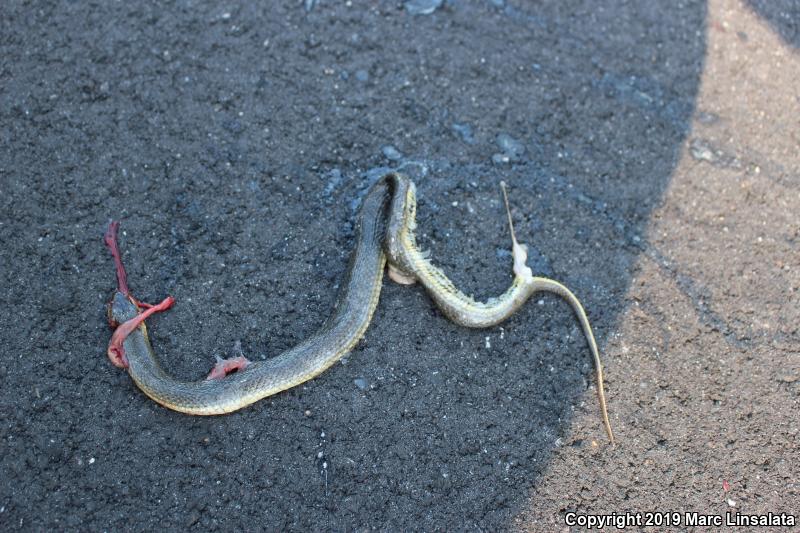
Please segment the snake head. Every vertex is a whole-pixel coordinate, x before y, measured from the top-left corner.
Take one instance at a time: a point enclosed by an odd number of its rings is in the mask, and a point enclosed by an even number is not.
[[[130,334],[137,330],[141,330],[141,334],[147,339],[147,333],[143,323],[149,317],[155,313],[167,310],[174,304],[175,300],[170,295],[157,305],[140,303],[130,296],[117,291],[110,305],[110,314],[109,321],[117,325],[111,338],[107,352],[108,357],[114,365],[123,368],[127,368],[129,363],[125,353],[124,343]],[[143,312],[139,313],[140,306],[146,308]]]
[[[108,304],[107,309],[107,316],[110,327],[114,329],[119,325],[135,317],[138,313],[138,307],[130,297],[117,290]]]
[[[108,321],[111,328],[116,330],[108,347],[107,354],[113,365],[122,368],[127,368],[129,364],[122,345],[123,338],[117,338],[121,332],[119,326],[134,318],[138,315],[138,308],[131,298],[118,290],[114,294],[110,302],[108,303],[107,312]]]

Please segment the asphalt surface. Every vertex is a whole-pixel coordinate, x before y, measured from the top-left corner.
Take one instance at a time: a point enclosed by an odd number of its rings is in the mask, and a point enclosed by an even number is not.
[[[0,9],[0,377],[0,529],[29,531],[260,530],[567,530],[566,513],[682,512],[796,513],[800,506],[800,348],[798,299],[800,231],[800,6],[797,1],[626,2],[323,2],[181,2],[169,7],[143,3],[5,2]],[[217,355],[231,355],[238,340],[250,359],[269,358],[304,339],[329,316],[352,245],[352,226],[360,195],[388,168],[408,172],[419,186],[419,241],[458,286],[482,299],[501,292],[510,280],[511,255],[498,182],[509,183],[518,238],[531,246],[531,267],[566,284],[581,298],[593,323],[606,367],[609,407],[619,443],[609,446],[600,423],[591,357],[570,308],[551,295],[537,297],[501,327],[474,332],[444,319],[421,289],[385,283],[381,301],[365,338],[352,353],[317,379],[228,416],[195,419],[162,408],[145,397],[103,354],[110,336],[104,310],[114,284],[113,264],[100,239],[109,219],[122,220],[122,246],[134,295],[148,302],[173,294],[178,305],[148,322],[153,343],[169,372],[188,380],[204,377]]]

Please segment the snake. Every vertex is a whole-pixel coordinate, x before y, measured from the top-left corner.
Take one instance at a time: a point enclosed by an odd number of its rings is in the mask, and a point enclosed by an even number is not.
[[[516,240],[505,184],[501,182],[511,235],[514,279],[504,294],[479,302],[460,291],[430,259],[430,254],[420,249],[416,241],[416,185],[406,175],[390,171],[371,186],[364,197],[354,225],[355,244],[331,315],[316,332],[295,346],[269,359],[251,362],[243,356],[219,359],[207,378],[194,381],[177,380],[162,368],[149,339],[145,319],[172,306],[175,300],[169,296],[155,306],[141,302],[131,294],[117,242],[118,222],[111,222],[105,236],[105,242],[112,254],[116,267],[117,287],[108,307],[109,321],[114,331],[106,354],[114,365],[126,369],[135,384],[145,395],[166,408],[191,415],[219,415],[235,411],[316,377],[347,354],[364,335],[378,304],[385,269],[391,279],[404,284],[419,283],[446,317],[457,324],[469,328],[486,328],[501,323],[519,309],[534,293],[542,291],[554,293],[568,303],[577,317],[594,359],[598,394],[604,426],[611,444],[614,438],[607,412],[600,355],[586,312],[578,299],[568,288],[554,280],[535,276],[527,265],[527,247]]]

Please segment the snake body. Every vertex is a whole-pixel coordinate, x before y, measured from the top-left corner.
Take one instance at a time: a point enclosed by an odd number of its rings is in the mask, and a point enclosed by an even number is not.
[[[414,236],[416,208],[415,186],[406,176],[391,172],[374,184],[364,198],[356,223],[356,243],[333,313],[318,331],[297,346],[268,360],[252,362],[235,372],[216,379],[187,382],[174,379],[162,369],[151,347],[138,302],[128,294],[123,279],[111,302],[109,311],[112,321],[121,324],[142,320],[121,342],[125,354],[128,373],[139,388],[148,396],[165,407],[188,414],[209,415],[229,413],[304,382],[320,374],[351,350],[367,329],[378,302],[386,262],[396,272],[421,283],[444,314],[453,321],[467,327],[487,327],[501,322],[516,311],[536,291],[551,291],[566,299],[578,317],[594,357],[598,379],[598,389],[606,430],[613,443],[613,437],[606,412],[600,359],[592,331],[585,313],[577,298],[565,286],[546,278],[534,277],[525,263],[525,247],[517,243],[512,231],[515,261],[515,278],[506,292],[485,302],[477,302],[457,289],[441,270],[431,263],[426,253],[419,250]],[[114,358],[109,346],[109,357]]]
[[[251,363],[247,367],[220,379],[186,382],[174,379],[161,368],[150,344],[144,324],[126,338],[123,345],[128,362],[128,373],[140,389],[148,396],[165,407],[188,414],[209,415],[229,413],[251,404],[263,398],[298,385],[320,374],[353,348],[365,331],[377,305],[381,288],[385,258],[381,245],[384,233],[384,223],[389,189],[386,183],[378,183],[369,192],[363,202],[356,230],[356,245],[333,314],[316,333],[295,347],[272,358]],[[113,298],[111,311],[114,322],[123,323],[138,315],[138,307],[131,298],[118,291]]]

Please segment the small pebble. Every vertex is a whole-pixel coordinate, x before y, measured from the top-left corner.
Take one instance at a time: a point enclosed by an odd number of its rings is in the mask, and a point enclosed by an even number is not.
[[[524,153],[525,149],[524,145],[518,140],[505,133],[499,133],[496,138],[496,142],[498,146],[504,153],[508,154],[510,158],[515,159],[519,158]]]
[[[699,122],[707,125],[714,124],[719,121],[719,117],[716,113],[701,111],[697,113],[697,118]]]
[[[394,146],[389,145],[382,147],[382,152],[385,157],[390,160],[395,161],[402,159],[402,155]]]
[[[427,15],[431,14],[443,4],[443,0],[408,0],[405,4],[405,8],[408,13],[412,15]]]
[[[343,182],[343,177],[340,169],[334,168],[327,174],[329,178],[323,193],[326,196],[330,196],[339,186]]]
[[[360,69],[361,70],[357,70],[355,74],[355,78],[360,82],[367,82],[369,78],[369,74],[366,70]]]
[[[367,381],[363,378],[357,378],[353,380],[355,384],[359,389],[364,390],[367,388]]]
[[[693,157],[697,160],[704,160],[713,163],[718,162],[719,156],[715,149],[706,141],[702,139],[694,139],[690,145],[690,151]]]
[[[474,144],[475,141],[473,135],[472,128],[468,124],[454,123],[451,127],[454,132],[465,142],[468,144]]]
[[[493,163],[498,164],[496,165],[508,164],[511,160],[511,159],[508,154],[495,153],[494,155],[493,153],[492,159]]]

